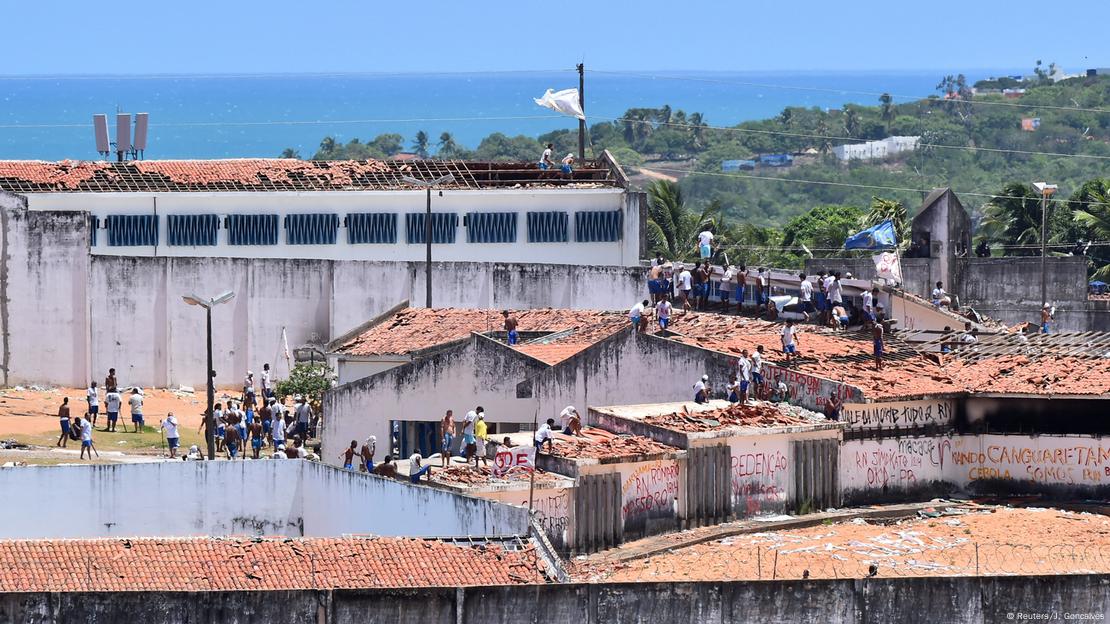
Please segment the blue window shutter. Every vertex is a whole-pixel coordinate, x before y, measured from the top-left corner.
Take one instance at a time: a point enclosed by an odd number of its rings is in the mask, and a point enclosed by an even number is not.
[[[613,242],[621,239],[622,227],[622,213],[619,209],[612,211],[583,211],[575,214],[575,241],[580,242]]]
[[[109,215],[106,220],[106,227],[108,231],[108,246],[153,246],[158,244],[158,220],[156,215]]]
[[[466,214],[465,221],[467,229],[467,243],[511,243],[516,242],[516,236],[517,212],[472,212]]]
[[[527,218],[528,238],[529,242],[567,242],[569,218],[567,212],[555,211],[547,212],[527,212]]]
[[[455,242],[458,224],[458,215],[454,213],[432,213],[432,243],[437,244],[449,244]],[[425,213],[407,213],[406,218],[406,243],[411,244],[425,244]]]
[[[393,213],[349,213],[346,218],[347,237],[350,244],[395,244],[397,240],[397,215]]]
[[[214,214],[199,214],[197,215],[167,215],[167,244],[173,246],[216,246],[219,224],[218,216]]]
[[[89,242],[90,246],[96,246],[97,240],[97,231],[101,221],[94,215],[90,214],[88,218],[89,238]]]
[[[338,215],[330,213],[316,213],[314,214],[290,214],[285,217],[285,224],[287,235],[287,243],[295,245],[306,245],[335,244],[337,239],[338,221]]]
[[[276,245],[278,241],[278,214],[229,214],[225,222],[228,233],[228,241],[230,245],[244,246],[263,245]]]

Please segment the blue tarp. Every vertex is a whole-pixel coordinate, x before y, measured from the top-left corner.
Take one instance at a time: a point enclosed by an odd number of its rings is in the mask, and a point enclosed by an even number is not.
[[[898,243],[894,227],[892,221],[888,220],[850,236],[845,240],[845,250],[878,250],[896,247]]]

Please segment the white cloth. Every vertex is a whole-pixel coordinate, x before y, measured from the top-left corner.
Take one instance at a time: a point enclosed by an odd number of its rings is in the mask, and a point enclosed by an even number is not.
[[[585,120],[584,112],[580,103],[580,98],[578,88],[571,88],[558,91],[547,89],[544,95],[540,98],[534,98],[534,102],[539,106],[551,109],[564,115],[575,117],[582,120]]]
[[[572,406],[568,406],[562,410],[559,416],[560,422],[561,427],[565,428],[567,427],[572,416],[578,415],[576,409]]]

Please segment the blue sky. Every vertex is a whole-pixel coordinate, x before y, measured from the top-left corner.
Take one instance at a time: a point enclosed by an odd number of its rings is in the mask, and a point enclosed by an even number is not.
[[[5,2],[0,74],[79,74],[384,72],[531,70],[566,68],[583,59],[591,68],[634,70],[659,69],[752,71],[1027,68],[1039,57],[1075,72],[1088,66],[1110,66],[1110,54],[1097,29],[1075,37],[1076,25],[1110,23],[1110,1],[1051,3],[1026,1],[934,0],[928,2],[796,0],[792,2],[623,1],[571,2],[399,2],[315,0],[185,0],[110,3],[69,0],[41,0],[34,2]]]

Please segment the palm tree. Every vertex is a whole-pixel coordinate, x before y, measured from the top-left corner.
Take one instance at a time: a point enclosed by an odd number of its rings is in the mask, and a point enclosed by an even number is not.
[[[1024,183],[1014,182],[1006,185],[998,195],[985,205],[983,218],[980,224],[980,238],[1006,245],[1040,245],[1041,213],[1041,198],[1034,188]],[[1027,249],[1012,250],[1006,255],[1037,255],[1040,251],[1031,247]]]
[[[413,142],[413,148],[416,154],[421,158],[428,158],[429,138],[425,131],[422,130],[417,132]]]
[[[458,150],[458,146],[449,132],[443,132],[439,138],[437,155],[442,158],[451,158],[455,156]]]
[[[906,206],[899,201],[873,197],[868,214],[862,219],[860,224],[862,228],[867,228],[889,220],[893,223],[899,246],[904,248],[909,242],[910,229],[908,215]]]
[[[832,149],[832,144],[830,139],[828,138],[830,130],[825,117],[821,117],[818,122],[816,128],[816,133],[818,136],[818,151],[822,154],[828,154]]]
[[[860,130],[860,119],[858,111],[853,107],[846,107],[844,118],[844,127],[848,137],[856,138]]]
[[[708,125],[704,122],[703,115],[699,112],[694,112],[689,117],[689,125],[692,129],[692,136],[694,147],[700,147],[703,143],[705,129]]]
[[[334,153],[337,147],[337,142],[333,137],[327,136],[320,143],[320,151],[324,159]]]
[[[1101,188],[1093,189],[1087,193],[1082,207],[1073,209],[1073,218],[1076,223],[1084,227],[1092,240],[1110,240],[1110,188],[1110,184],[1105,180],[1101,180]],[[1093,279],[1105,281],[1110,279],[1110,260],[1101,257],[1098,262],[1106,262],[1097,268],[1092,275]],[[1092,185],[1091,181],[1085,187]]]
[[[881,118],[888,131],[889,129],[889,124],[894,120],[894,111],[892,101],[892,96],[888,93],[883,93],[879,99],[881,106]]]
[[[299,151],[293,148],[285,148],[281,154],[280,158],[287,159],[300,159],[301,157]]]
[[[697,259],[696,240],[697,234],[704,229],[717,226],[720,219],[721,204],[712,201],[699,215],[689,211],[685,204],[678,183],[666,180],[655,180],[648,186],[648,242],[652,253],[662,253],[668,260],[685,262]]]

